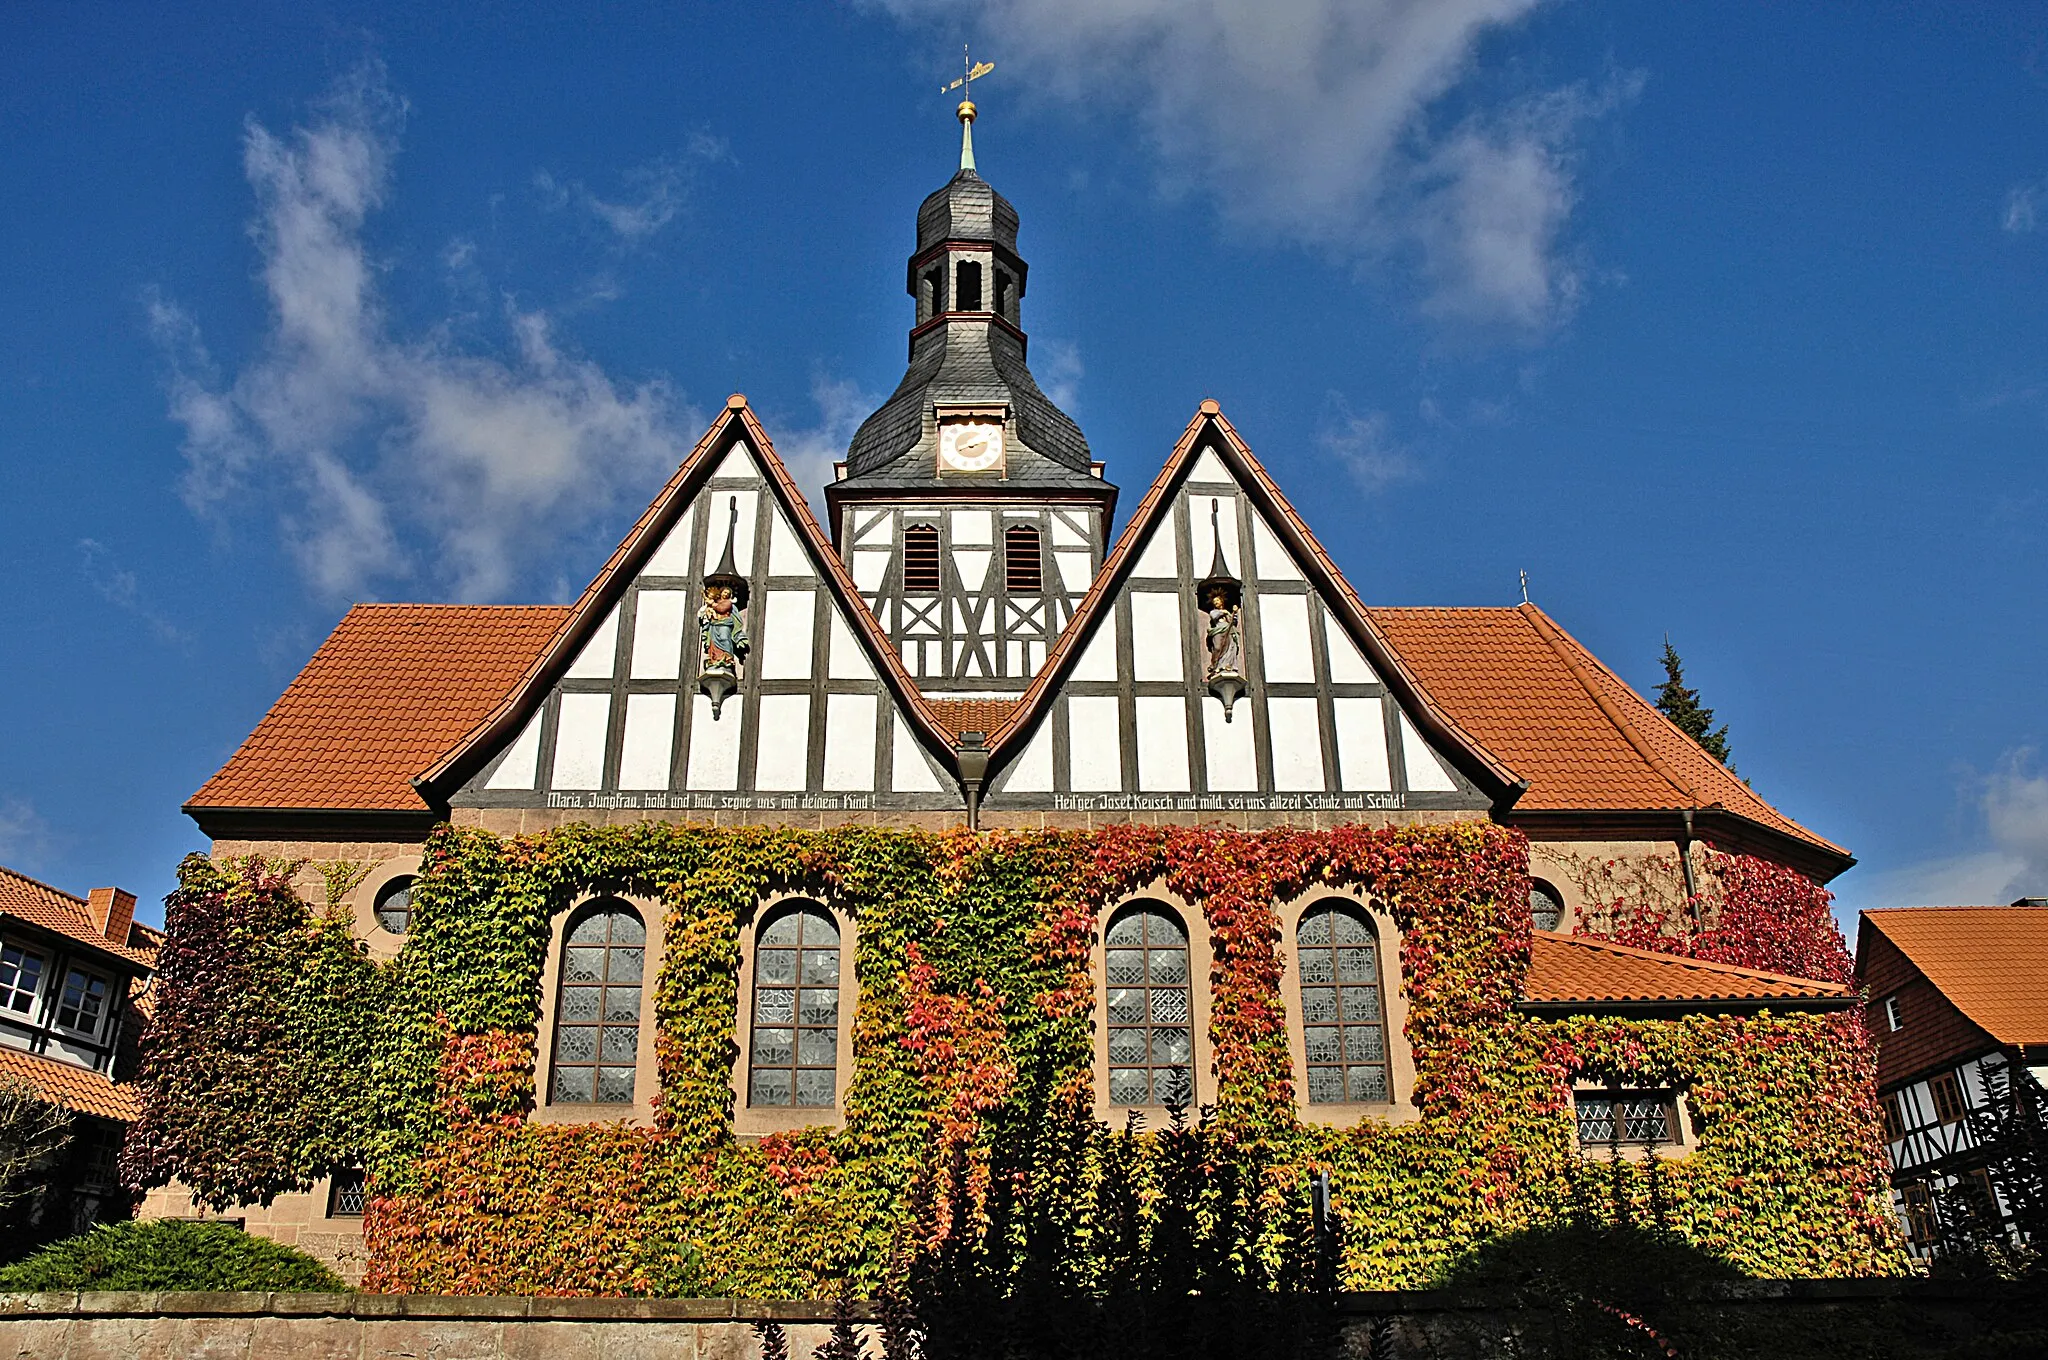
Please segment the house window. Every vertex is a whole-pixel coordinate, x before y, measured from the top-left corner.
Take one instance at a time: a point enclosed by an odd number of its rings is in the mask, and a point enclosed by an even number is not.
[[[335,1172],[331,1180],[327,1211],[328,1218],[361,1218],[364,1213],[366,1198],[366,1177],[361,1170]]]
[[[1612,1145],[1654,1146],[1677,1141],[1676,1107],[1669,1093],[1634,1091],[1577,1092],[1575,1098],[1579,1142],[1585,1146]]]
[[[374,914],[380,927],[390,934],[402,936],[408,932],[412,915],[411,892],[415,881],[412,876],[402,876],[392,880],[379,889],[375,899]]]
[[[1906,1136],[1908,1126],[1904,1115],[1902,1094],[1895,1092],[1880,1099],[1880,1106],[1886,1142],[1898,1142]]]
[[[1352,906],[1332,903],[1314,906],[1299,919],[1296,937],[1308,1099],[1311,1104],[1381,1102],[1390,1100],[1377,942],[1369,921]]]
[[[1529,898],[1532,926],[1537,931],[1552,932],[1558,929],[1563,920],[1564,908],[1561,896],[1556,888],[1544,880],[1532,879]]]
[[[0,1008],[24,1015],[32,1015],[46,965],[45,957],[12,944],[0,948]]]
[[[72,968],[67,973],[58,1006],[57,1023],[61,1027],[89,1037],[98,1035],[108,1009],[109,984],[103,977]]]
[[[1939,1238],[1937,1217],[1931,1192],[1925,1182],[1911,1181],[1900,1187],[1901,1195],[1904,1202],[1904,1221],[1909,1242],[1916,1247],[1929,1248],[1935,1245]]]
[[[835,1103],[839,1028],[840,933],[829,912],[813,902],[782,908],[765,920],[757,935],[754,965],[749,1105],[756,1106],[830,1107]]]
[[[630,1104],[634,1097],[646,931],[639,916],[617,899],[607,899],[585,909],[573,922],[564,944],[554,1042],[551,1103]]]
[[[918,524],[907,526],[904,531],[903,591],[908,594],[937,594],[940,588],[939,530],[933,525]]]
[[[1176,915],[1161,903],[1142,903],[1126,909],[1114,919],[1105,937],[1110,1104],[1121,1106],[1185,1106],[1193,1101],[1190,968],[1188,934]]]
[[[1885,997],[1882,1004],[1885,1018],[1889,1031],[1896,1032],[1903,1028],[1902,1018],[1897,995]]]
[[[1960,1122],[1965,1116],[1967,1109],[1960,1083],[1954,1072],[1943,1072],[1930,1079],[1929,1085],[1936,1116],[1939,1122],[1944,1125]]]
[[[1005,586],[1009,594],[1037,594],[1043,591],[1041,539],[1037,527],[1022,524],[1009,526],[1005,531]]]

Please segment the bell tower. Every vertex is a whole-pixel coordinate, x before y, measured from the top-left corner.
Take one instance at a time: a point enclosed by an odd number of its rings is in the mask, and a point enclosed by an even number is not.
[[[972,137],[977,106],[964,98],[956,111],[963,130],[957,174],[921,204],[905,283],[915,305],[907,371],[893,395],[860,426],[825,496],[835,543],[864,599],[924,692],[932,698],[993,699],[1015,696],[1027,686],[1099,569],[1116,497],[1077,424],[1038,387],[1029,370],[1022,318],[1029,269],[1017,251],[1018,211],[977,173]]]

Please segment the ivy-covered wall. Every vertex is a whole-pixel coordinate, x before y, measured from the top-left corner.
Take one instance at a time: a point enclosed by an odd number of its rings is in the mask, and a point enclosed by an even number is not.
[[[808,1295],[878,1285],[894,1261],[971,1250],[981,1267],[1103,1291],[1174,1258],[1255,1287],[1284,1284],[1308,1256],[1307,1179],[1326,1169],[1342,1229],[1338,1279],[1350,1289],[1426,1285],[1480,1240],[1559,1217],[1592,1194],[1637,1202],[1689,1239],[1759,1276],[1882,1273],[1902,1268],[1870,1090],[1871,1048],[1853,1015],[1542,1020],[1512,1010],[1528,962],[1527,847],[1519,833],[1478,823],[1306,832],[1130,827],[1041,835],[574,826],[520,839],[444,826],[427,843],[405,950],[388,966],[359,955],[343,922],[292,895],[286,865],[189,860],[166,920],[171,934],[144,1073],[147,1109],[124,1163],[138,1185],[179,1178],[216,1204],[265,1199],[340,1165],[369,1166],[369,1288],[452,1292]],[[1331,1130],[1297,1118],[1285,1025],[1291,1002],[1275,905],[1319,887],[1369,892],[1398,922],[1420,1120]],[[854,1063],[841,1125],[741,1142],[730,1133],[741,935],[760,898],[783,890],[822,896],[857,919]],[[1197,1128],[1114,1130],[1092,1119],[1093,936],[1108,909],[1161,884],[1202,912],[1214,947],[1207,1056],[1216,1069],[1215,1107]],[[660,899],[668,909],[650,1027],[660,1075],[656,1127],[528,1123],[551,921],[591,891]],[[1652,1164],[1586,1164],[1577,1148],[1569,1091],[1579,1078],[1686,1087],[1701,1133],[1690,1157]],[[1729,921],[1805,913],[1790,933],[1809,948],[1816,884],[1803,897],[1770,866],[1730,858],[1716,877]]]

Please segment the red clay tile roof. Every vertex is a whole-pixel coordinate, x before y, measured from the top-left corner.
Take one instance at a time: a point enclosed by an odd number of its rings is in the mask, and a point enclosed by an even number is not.
[[[110,942],[93,924],[86,901],[0,866],[0,913],[48,930],[148,970],[154,969],[156,948],[162,934],[138,925],[132,926],[126,943]]]
[[[1837,983],[1803,978],[1626,947],[1598,940],[1537,932],[1532,938],[1531,960],[1524,1000],[1540,1006],[1615,1003],[1827,1004],[1848,1005],[1855,1000],[1847,987]]]
[[[1956,1008],[2001,1044],[2020,1045],[2048,1044],[2048,907],[2021,906],[1993,907],[1948,906],[1865,910],[1862,918],[1899,949]]]
[[[926,705],[948,733],[956,739],[962,732],[979,731],[986,735],[993,733],[1006,721],[1019,704],[1018,699],[979,699],[957,700],[926,698]]]
[[[280,808],[423,811],[424,805],[410,781],[445,755],[500,702],[530,666],[567,615],[567,607],[365,604],[352,608],[227,764],[192,797],[187,808]]]
[[[43,1100],[74,1111],[126,1122],[134,1121],[140,1113],[133,1085],[116,1085],[107,1075],[53,1059],[0,1046],[0,1077],[12,1076],[26,1082]]]
[[[1672,724],[1659,711],[1532,604],[1508,608],[1369,608],[1367,612],[1428,690],[1466,730],[1531,783],[1515,810],[1673,809],[1718,807],[1838,855],[1847,852],[1777,811]]]

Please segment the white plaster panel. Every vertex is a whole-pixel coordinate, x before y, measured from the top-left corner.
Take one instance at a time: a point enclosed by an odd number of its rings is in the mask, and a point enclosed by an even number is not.
[[[684,512],[650,557],[643,570],[643,575],[681,577],[692,576],[691,550],[695,515],[694,501]]]
[[[1134,679],[1141,681],[1180,681],[1185,677],[1181,641],[1181,603],[1179,595],[1149,591],[1132,591],[1129,596],[1132,626]]]
[[[1177,527],[1169,516],[1163,518],[1155,527],[1133,568],[1132,575],[1139,578],[1177,578],[1179,573],[1177,555]]]
[[[1379,683],[1379,677],[1357,647],[1335,619],[1326,610],[1324,622],[1330,680],[1334,683]]]
[[[985,588],[988,566],[993,555],[991,550],[956,548],[953,553],[955,567],[962,589],[970,593],[979,593]]]
[[[1382,702],[1379,698],[1340,697],[1333,700],[1333,714],[1340,768],[1340,788],[1349,791],[1389,791],[1392,786]]]
[[[1056,511],[1050,517],[1051,536],[1054,547],[1089,547],[1088,537],[1079,529],[1069,522],[1065,516]]]
[[[1113,610],[1102,613],[1094,634],[1082,651],[1070,676],[1073,680],[1113,682],[1118,679],[1117,656],[1117,632]]]
[[[1189,472],[1189,481],[1204,483],[1235,483],[1235,479],[1225,466],[1212,447],[1205,447]]]
[[[943,791],[940,783],[918,742],[900,713],[894,716],[894,728],[891,783],[893,790],[900,793],[931,793]]]
[[[856,511],[854,516],[853,544],[857,545],[878,541],[886,545],[892,541],[891,511],[886,510]]]
[[[642,589],[638,595],[629,675],[635,679],[674,679],[679,678],[683,641],[690,597],[686,591]]]
[[[776,506],[770,510],[771,532],[769,556],[769,573],[776,576],[811,576],[815,573],[812,564],[787,516]]]
[[[775,680],[809,678],[813,673],[814,603],[815,592],[808,590],[773,590],[765,593],[755,639],[761,678]]]
[[[735,442],[716,466],[711,474],[713,479],[759,480],[759,474],[748,444],[743,440]]]
[[[993,542],[993,514],[985,510],[954,510],[951,514],[952,541],[955,545],[976,546],[990,546]]]
[[[1415,728],[1407,714],[1402,712],[1399,720],[1403,749],[1403,758],[1409,790],[1455,792],[1456,784]]]
[[[741,576],[750,575],[753,568],[757,505],[757,493],[751,490],[706,492],[709,504],[704,557],[707,571],[715,568],[722,559],[730,528],[734,563]],[[738,513],[736,524],[731,521],[732,508],[736,505]]]
[[[1273,787],[1278,791],[1318,791],[1325,788],[1316,700],[1311,697],[1273,697],[1268,699],[1268,727],[1271,749]]]
[[[690,741],[685,783],[687,788],[703,790],[731,790],[737,788],[740,747],[747,705],[737,696],[727,700],[720,717],[714,720],[710,700],[701,694],[693,695],[690,717]]]
[[[669,788],[675,730],[676,696],[673,692],[660,694],[632,694],[627,697],[617,788],[622,789],[661,790]]]
[[[1243,558],[1239,548],[1235,498],[1191,493],[1187,497],[1190,528],[1191,561],[1199,579],[1210,574],[1217,539],[1221,538],[1225,565],[1230,575],[1243,579]],[[1212,531],[1212,504],[1215,508],[1215,523]]]
[[[1201,707],[1208,789],[1212,791],[1256,791],[1258,787],[1251,704],[1241,697],[1227,720],[1222,703],[1212,695],[1203,695]]]
[[[877,700],[875,695],[832,694],[827,699],[826,732],[823,785],[826,790],[864,791],[873,789],[875,781]]]
[[[1086,592],[1092,582],[1093,572],[1091,556],[1088,552],[1056,551],[1054,556],[1062,582],[1068,592],[1078,595]]]
[[[755,771],[755,788],[765,791],[798,791],[808,787],[809,695],[763,695],[760,699],[760,722]]]
[[[493,772],[484,787],[488,789],[530,790],[535,787],[542,723],[543,709],[537,711],[508,749],[504,758]]]
[[[1135,721],[1137,745],[1138,789],[1145,792],[1187,792],[1190,788],[1185,699],[1178,696],[1140,696],[1135,699]]]
[[[830,609],[830,642],[828,660],[828,677],[837,680],[847,679],[873,681],[876,677],[874,669],[847,620],[837,607]]]
[[[1123,788],[1118,698],[1111,696],[1075,696],[1067,698],[1069,726],[1069,786],[1074,791],[1119,791]]]
[[[857,549],[852,553],[851,571],[857,587],[863,592],[872,593],[880,589],[893,554],[891,550]]]
[[[567,677],[581,679],[604,679],[613,676],[616,657],[619,614],[618,607],[614,606],[566,672]]]
[[[567,790],[594,790],[601,787],[611,701],[609,694],[564,694],[560,695],[551,788]]]
[[[1269,682],[1312,683],[1315,679],[1310,642],[1307,596],[1298,595],[1261,594],[1258,603],[1265,679]]]
[[[1290,553],[1283,547],[1275,533],[1262,516],[1255,513],[1252,517],[1254,563],[1257,580],[1297,581],[1305,579]]]
[[[1005,792],[1051,792],[1054,788],[1052,766],[1053,724],[1049,718],[1042,722],[1024,749],[1010,767],[1004,786]]]

